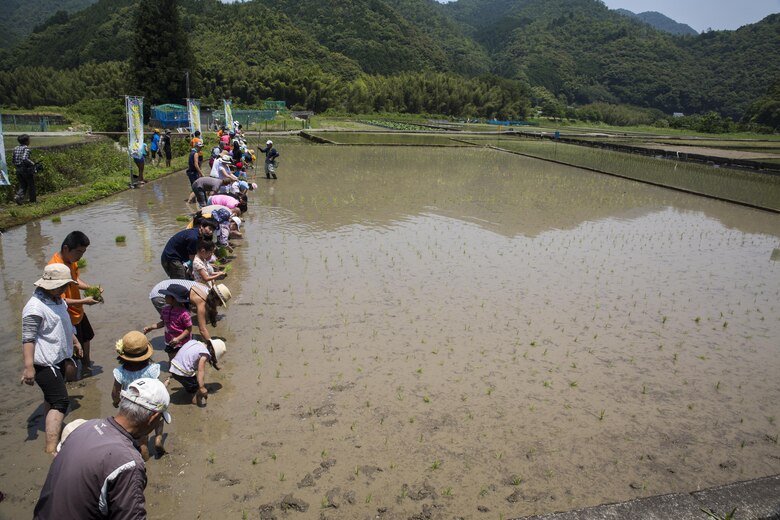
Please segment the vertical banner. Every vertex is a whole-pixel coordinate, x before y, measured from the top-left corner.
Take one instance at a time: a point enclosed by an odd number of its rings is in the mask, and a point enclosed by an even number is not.
[[[127,126],[128,124],[128,151],[130,156],[135,159],[139,159],[143,158],[142,146],[143,140],[143,97],[136,97],[126,96]]]
[[[201,131],[200,101],[197,99],[187,99],[187,104],[189,121],[190,131],[193,135],[197,131]]]
[[[225,121],[225,125],[228,130],[232,131],[233,124],[232,105],[232,100],[223,100],[224,104]]]
[[[2,127],[2,117],[0,114],[0,186],[6,186],[10,185],[9,175],[8,168],[5,151],[4,143],[4,139]]]

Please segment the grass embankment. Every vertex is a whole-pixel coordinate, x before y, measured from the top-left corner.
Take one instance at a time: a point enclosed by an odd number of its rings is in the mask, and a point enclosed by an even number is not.
[[[12,186],[0,189],[0,231],[73,207],[86,204],[129,188],[129,163],[127,153],[119,150],[111,141],[98,143],[76,146],[53,152],[42,152],[33,150],[33,158],[44,165],[44,170],[36,175],[37,202],[33,204],[28,203],[18,207],[12,200],[16,187],[15,172],[10,173]],[[186,168],[187,158],[180,150],[174,150],[174,157],[170,167],[154,167],[148,159],[144,173],[145,180],[150,181]],[[133,163],[133,172],[137,174],[137,169]]]

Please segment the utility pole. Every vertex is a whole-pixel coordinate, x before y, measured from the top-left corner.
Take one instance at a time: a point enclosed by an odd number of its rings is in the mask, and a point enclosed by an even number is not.
[[[190,98],[190,94],[189,75],[189,70],[186,70],[185,72],[186,84],[186,94],[188,100]]]

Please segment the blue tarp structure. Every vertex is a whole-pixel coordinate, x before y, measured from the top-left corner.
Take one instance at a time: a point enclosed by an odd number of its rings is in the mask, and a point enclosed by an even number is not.
[[[168,128],[189,127],[189,118],[186,106],[173,104],[165,104],[152,107],[152,121],[155,126],[160,126],[164,128]]]

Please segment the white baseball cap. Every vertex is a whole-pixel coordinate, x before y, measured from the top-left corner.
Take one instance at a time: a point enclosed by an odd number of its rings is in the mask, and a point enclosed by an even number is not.
[[[131,382],[127,389],[121,392],[121,397],[141,406],[149,410],[161,413],[166,423],[171,423],[171,416],[167,409],[170,403],[170,396],[166,387],[162,382],[157,379],[151,378],[141,378]]]
[[[269,140],[265,143],[268,145],[270,145],[274,143],[270,140]]]

